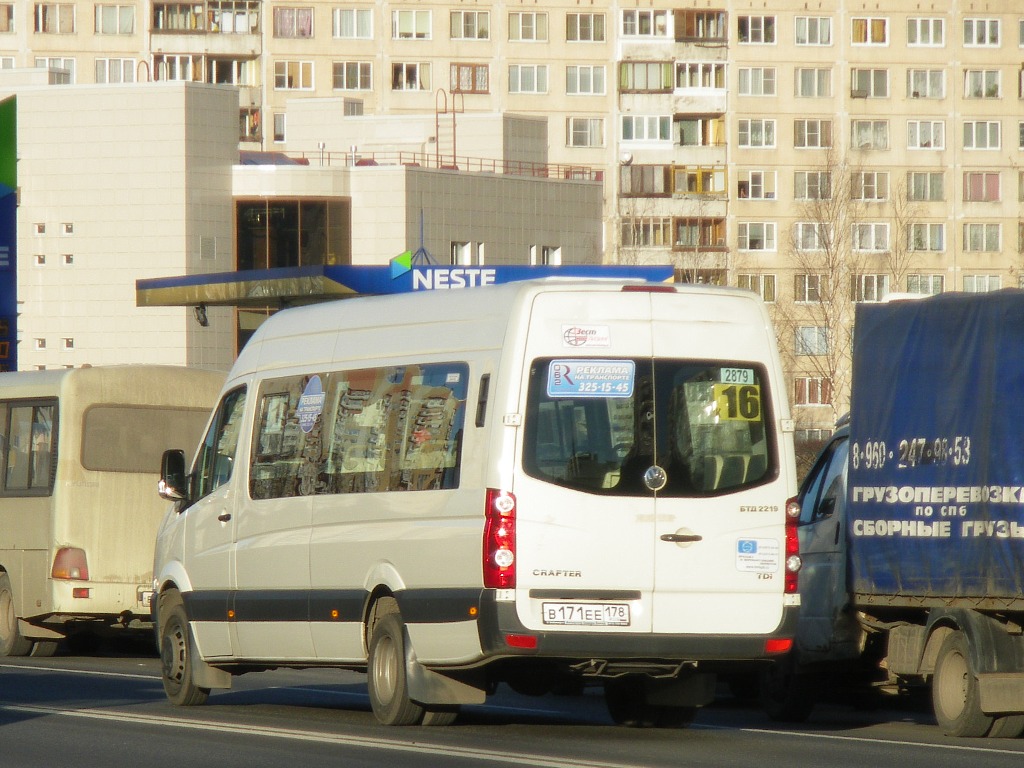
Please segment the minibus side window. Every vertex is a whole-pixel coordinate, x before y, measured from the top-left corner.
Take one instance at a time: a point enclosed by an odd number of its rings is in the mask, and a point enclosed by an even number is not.
[[[3,439],[5,454],[4,491],[12,495],[44,495],[52,491],[56,467],[56,403],[13,403],[5,408],[5,432]]]
[[[197,499],[204,497],[228,481],[231,476],[236,453],[246,398],[246,388],[240,388],[227,394],[223,400],[215,418],[201,446],[197,457],[194,481],[196,485],[193,497]]]

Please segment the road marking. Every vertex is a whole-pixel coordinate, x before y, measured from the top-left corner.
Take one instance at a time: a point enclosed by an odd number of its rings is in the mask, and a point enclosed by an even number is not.
[[[0,710],[29,714],[71,717],[161,727],[167,727],[235,735],[239,734],[317,743],[340,745],[373,750],[408,752],[502,764],[534,766],[538,768],[643,768],[643,763],[621,763],[582,761],[577,758],[560,758],[540,755],[522,754],[509,755],[479,749],[335,734],[327,734],[290,729],[214,722],[206,720],[187,720],[158,716],[89,709],[77,709],[28,705],[0,704]]]
[[[5,669],[15,669],[21,671],[50,672],[57,672],[69,674],[135,679],[148,680],[160,680],[160,675],[144,674],[121,673],[76,669],[49,666],[10,664],[0,664],[0,668]]]

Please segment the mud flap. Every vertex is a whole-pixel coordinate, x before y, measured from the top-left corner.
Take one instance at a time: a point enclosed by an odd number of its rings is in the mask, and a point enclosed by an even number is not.
[[[428,669],[418,662],[407,629],[403,627],[405,650],[406,679],[410,700],[423,705],[446,705],[481,704],[485,702],[486,696],[485,689],[440,673]]]

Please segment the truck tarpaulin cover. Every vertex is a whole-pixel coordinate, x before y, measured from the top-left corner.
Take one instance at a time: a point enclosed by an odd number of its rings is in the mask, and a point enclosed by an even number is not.
[[[1020,598],[1024,591],[1024,379],[1024,291],[1010,290],[987,294],[946,294],[927,299],[857,306],[852,389],[849,500],[850,587],[855,593],[966,598]]]

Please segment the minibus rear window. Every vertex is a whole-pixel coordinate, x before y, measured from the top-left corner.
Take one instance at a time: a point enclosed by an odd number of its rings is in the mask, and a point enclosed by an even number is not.
[[[717,495],[766,482],[776,474],[766,377],[761,366],[755,364],[668,360],[595,360],[589,361],[539,359],[531,367],[524,437],[524,469],[532,477],[591,493],[637,495],[653,493],[644,482],[644,473],[655,464],[665,470],[668,482],[656,492],[669,496]]]

